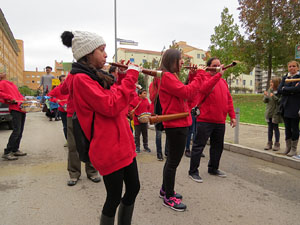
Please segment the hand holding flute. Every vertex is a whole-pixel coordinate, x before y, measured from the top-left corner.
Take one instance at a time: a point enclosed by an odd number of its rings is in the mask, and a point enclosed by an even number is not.
[[[152,76],[157,77],[161,77],[162,73],[162,71],[158,70],[154,70],[146,69],[142,68],[141,71],[142,73]],[[120,63],[116,63],[113,62],[109,63],[110,65],[126,69],[128,69],[128,66]]]

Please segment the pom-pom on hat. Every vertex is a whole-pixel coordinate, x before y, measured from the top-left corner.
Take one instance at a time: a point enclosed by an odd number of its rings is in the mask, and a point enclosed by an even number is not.
[[[100,36],[94,33],[83,31],[74,31],[72,32],[74,36],[72,40],[72,50],[74,58],[78,61],[79,59],[88,54],[92,52],[97,48],[102,45],[106,44],[103,38]]]

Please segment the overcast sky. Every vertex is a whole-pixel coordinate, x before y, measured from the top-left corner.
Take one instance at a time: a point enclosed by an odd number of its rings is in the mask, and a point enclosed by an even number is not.
[[[71,49],[66,48],[61,42],[60,36],[63,31],[67,30],[71,31],[78,30],[89,31],[94,32],[102,36],[106,42],[106,49],[108,56],[107,61],[111,61],[115,51],[114,36],[114,0],[26,0],[22,1],[12,0],[3,0],[1,3],[1,8],[13,34],[16,39],[20,39],[24,41],[25,64],[25,70],[35,70],[36,66],[41,71],[48,65],[54,67],[54,60],[68,62],[73,60]],[[235,23],[239,24],[238,15],[238,0],[129,0],[125,1],[117,0],[117,34],[118,38],[133,40],[138,42],[138,46],[134,46],[118,45],[118,47],[143,49],[157,51],[161,51],[165,45],[167,48],[172,42],[172,40],[181,41],[185,41],[190,45],[207,51],[210,44],[210,37],[214,32],[214,27],[221,23],[221,13],[225,6],[229,9],[229,13],[234,15],[234,19]]]

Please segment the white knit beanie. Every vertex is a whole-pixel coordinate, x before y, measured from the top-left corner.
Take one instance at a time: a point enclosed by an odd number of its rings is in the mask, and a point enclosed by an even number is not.
[[[74,31],[72,32],[74,36],[72,40],[72,49],[73,55],[76,60],[77,61],[84,56],[92,52],[97,48],[100,46],[105,44],[105,42],[102,37],[94,33],[83,31]]]

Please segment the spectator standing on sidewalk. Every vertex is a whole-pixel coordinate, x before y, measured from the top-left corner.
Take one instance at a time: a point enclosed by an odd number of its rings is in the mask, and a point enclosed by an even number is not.
[[[42,86],[43,88],[43,92],[41,100],[41,101],[43,104],[45,100],[44,97],[45,96],[52,90],[52,79],[56,78],[51,73],[52,71],[52,67],[48,66],[46,66],[46,74],[41,77],[40,86],[38,88],[39,90]]]
[[[18,90],[17,86],[13,83],[7,80],[6,79],[6,73],[1,71],[0,76],[0,101],[4,103],[9,105],[9,110],[11,114],[12,118],[12,122],[13,130],[9,138],[6,149],[4,149],[4,153],[1,157],[7,160],[18,160],[17,156],[24,156],[28,154],[19,150],[19,148],[24,128],[26,116],[26,112],[22,111],[20,106],[22,101],[24,101],[24,97],[22,95]]]
[[[266,103],[265,119],[268,124],[268,140],[267,144],[264,149],[265,150],[269,150],[273,148],[273,151],[279,151],[280,149],[280,144],[279,140],[280,138],[280,134],[278,125],[283,122],[281,116],[279,112],[279,101],[280,101],[279,97],[277,93],[277,89],[282,79],[278,78],[272,78],[270,82],[270,87],[267,92],[266,90],[264,93],[263,102]],[[273,130],[274,132],[275,136],[275,140],[274,147],[272,140],[273,136]]]
[[[77,62],[72,64],[72,69],[68,77],[71,77],[72,81],[69,90],[74,102],[74,107],[81,127],[87,139],[90,140],[89,155],[91,162],[103,177],[104,182],[107,194],[100,221],[100,225],[113,225],[116,211],[119,205],[118,216],[118,224],[126,225],[130,225],[133,213],[135,200],[140,188],[136,158],[135,146],[132,133],[130,130],[126,116],[131,98],[130,98],[136,87],[135,84],[137,82],[140,68],[132,64],[128,65],[127,75],[122,81],[121,85],[113,85],[114,81],[113,77],[101,70],[106,62],[107,55],[105,50],[106,45],[102,37],[93,33],[82,31],[75,31],[73,32],[65,31],[61,36],[63,43],[68,47],[72,47],[73,55]],[[125,192],[122,198],[123,183],[125,183]]]
[[[210,139],[210,158],[208,164],[208,174],[215,175],[221,177],[226,177],[225,173],[219,170],[219,166],[224,144],[225,127],[226,117],[228,113],[231,121],[230,123],[232,127],[236,127],[236,120],[232,98],[229,91],[227,82],[223,79],[220,79],[205,97],[199,99],[198,106],[200,110],[200,114],[197,118],[197,129],[195,141],[193,142],[189,173],[189,177],[193,180],[200,183],[203,181],[199,174],[199,170],[201,155],[206,145],[209,137]],[[207,67],[222,67],[220,60],[217,58],[212,58],[207,61]],[[205,80],[218,75],[218,73],[214,71],[207,72],[203,71],[201,77]],[[219,72],[223,74],[223,71]]]
[[[297,81],[293,82],[286,82],[286,80],[300,78],[299,67],[299,63],[295,61],[290,61],[288,64],[288,73],[283,77],[281,82],[278,88],[278,92],[281,96],[280,107],[284,122],[285,126],[285,133],[286,149],[282,154],[289,156],[295,156],[297,153],[297,148],[299,136],[299,121],[300,99],[300,82]]]

